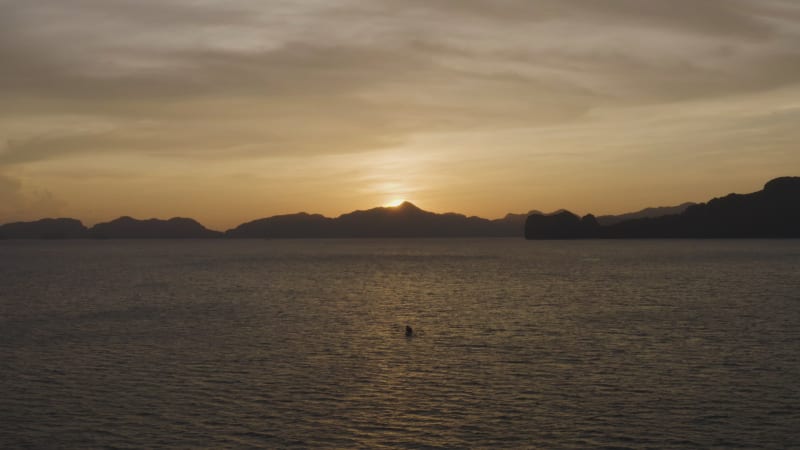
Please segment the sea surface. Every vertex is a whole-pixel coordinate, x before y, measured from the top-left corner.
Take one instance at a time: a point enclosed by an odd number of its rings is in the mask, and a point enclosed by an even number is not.
[[[390,240],[216,240],[0,241],[0,448],[800,448],[800,240],[710,240],[526,241],[519,239]],[[414,337],[404,337],[406,324],[414,328]]]

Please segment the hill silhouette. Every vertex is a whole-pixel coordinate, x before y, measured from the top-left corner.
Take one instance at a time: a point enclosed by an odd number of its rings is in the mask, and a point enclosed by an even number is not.
[[[533,214],[527,219],[525,228],[526,238],[531,239],[533,235],[537,239],[566,239],[573,238],[577,236],[591,236],[599,226],[597,220],[590,214],[580,218],[576,215],[568,211],[559,211],[559,212],[547,215],[541,214]]]
[[[611,225],[628,220],[646,218],[652,218],[682,213],[689,207],[696,204],[692,202],[687,202],[680,205],[664,207],[653,207],[647,208],[634,212],[617,215],[604,215],[596,217],[597,222],[601,225]]]
[[[730,194],[721,198],[714,198],[708,202],[689,206],[682,213],[650,218],[629,219],[603,227],[590,214],[581,219],[568,211],[553,215],[532,214],[526,221],[525,239],[623,238],[800,238],[800,177],[783,177],[768,181],[763,190],[748,194]]]
[[[405,202],[395,207],[380,207],[347,213],[335,218],[327,218],[320,215],[303,213],[270,217],[249,222],[227,231],[225,236],[235,238],[368,238],[433,237],[516,237],[522,235],[526,215],[510,214],[503,218],[493,220],[453,213],[440,214],[422,210],[410,202]]]
[[[87,228],[78,220],[69,218],[46,218],[31,222],[16,222],[10,223],[0,226],[0,239],[62,239],[81,238],[86,237]]]
[[[170,238],[174,239],[187,238],[214,238],[221,237],[222,233],[208,229],[193,219],[185,218],[174,218],[167,220],[153,219],[139,220],[126,216],[124,216],[109,222],[97,224],[87,231],[87,237],[96,238],[121,238],[128,239],[151,238]]]

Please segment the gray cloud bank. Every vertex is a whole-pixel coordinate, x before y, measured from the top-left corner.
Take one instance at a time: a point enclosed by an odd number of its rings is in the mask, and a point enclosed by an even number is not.
[[[800,4],[794,1],[764,0],[538,0],[274,1],[4,0],[0,9],[0,166],[12,166],[75,156],[129,154],[156,157],[204,159],[336,154],[369,151],[401,144],[416,134],[539,127],[582,122],[591,111],[699,101],[745,95],[796,86],[800,77]],[[66,119],[83,125],[71,129],[63,126]]]

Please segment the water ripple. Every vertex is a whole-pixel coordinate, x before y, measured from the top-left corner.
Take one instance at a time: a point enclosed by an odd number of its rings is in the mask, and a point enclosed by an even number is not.
[[[793,241],[666,241],[533,243],[501,240],[172,242],[0,242],[0,381],[5,388],[0,399],[0,444],[5,448],[617,448],[786,448],[799,443],[800,315],[800,243]],[[415,338],[402,335],[406,322],[415,327]]]

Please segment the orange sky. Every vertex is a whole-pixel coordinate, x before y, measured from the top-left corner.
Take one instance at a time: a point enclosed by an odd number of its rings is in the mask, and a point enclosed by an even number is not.
[[[790,0],[635,0],[293,0],[289,1],[11,0],[0,3],[0,222],[58,216],[76,217],[90,224],[128,214],[138,218],[188,216],[218,230],[270,215],[303,211],[334,215],[405,199],[434,212],[452,211],[493,218],[512,212],[566,208],[578,213],[619,213],[756,190],[772,177],[798,174],[800,162],[800,4]]]

